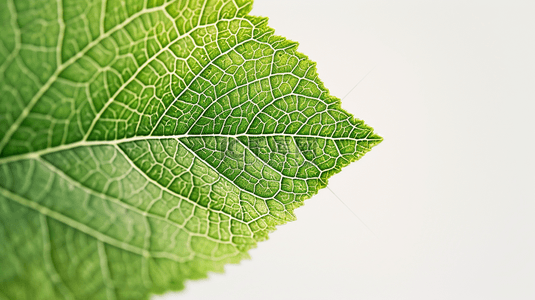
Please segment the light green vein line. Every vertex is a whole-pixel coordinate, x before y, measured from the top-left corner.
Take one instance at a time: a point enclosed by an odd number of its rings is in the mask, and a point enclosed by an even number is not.
[[[353,140],[358,142],[361,141],[377,141],[381,139],[367,138],[356,139],[348,137],[340,137],[338,138],[307,135],[276,133],[271,134],[239,134],[235,135],[217,134],[192,134],[161,136],[139,136],[115,140],[103,141],[80,141],[69,144],[61,145],[32,152],[9,156],[0,158],[0,164],[2,164],[27,159],[37,158],[40,156],[66,150],[73,149],[78,147],[87,146],[87,147],[103,145],[117,145],[121,143],[133,142],[133,141],[156,140],[175,139],[191,137],[232,137],[236,138],[241,137],[259,137],[280,136],[284,136],[296,138],[311,138],[333,140]]]
[[[62,71],[75,62],[96,45],[100,43],[101,41],[117,31],[124,28],[125,24],[129,23],[141,15],[162,9],[158,6],[157,8],[149,9],[139,12],[126,19],[123,23],[119,24],[113,29],[100,36],[85,47],[75,55],[61,65],[57,66],[56,70],[47,81],[32,98],[22,112],[11,126],[4,136],[0,141],[0,154],[14,133],[19,127],[30,112],[37,102],[52,85],[56,80]]]
[[[68,300],[74,299],[72,292],[66,287],[56,270],[52,259],[51,248],[51,241],[49,233],[49,230],[45,214],[39,215],[40,219],[40,225],[42,230],[43,248],[43,256],[46,269],[49,274],[51,280],[56,286],[65,299]]]
[[[106,286],[106,293],[109,300],[114,300],[116,299],[115,290],[109,269],[108,260],[106,252],[104,243],[101,241],[97,241],[98,250],[100,266],[103,278],[104,285]]]
[[[214,65],[218,58],[222,57],[224,55],[229,53],[233,50],[251,40],[252,39],[248,39],[236,44],[236,45],[226,51],[222,52],[213,59],[200,70],[190,82],[175,98],[169,105],[161,115],[155,124],[149,135],[152,135],[165,116],[166,116],[169,110],[174,104],[184,93],[188,91],[191,86],[195,83],[197,78],[201,77],[202,74],[209,66]],[[255,27],[251,24],[253,31]],[[247,19],[242,19],[244,20],[250,23]],[[199,120],[197,120],[192,124],[194,124]]]
[[[215,167],[208,163],[203,159],[194,151],[188,147],[179,139],[176,140],[188,151],[193,154],[195,158],[202,162],[211,169],[218,174],[223,177],[233,185],[239,190],[256,198],[258,198],[264,200],[270,200],[274,198],[272,197],[265,197],[259,196],[236,185],[234,181],[220,173]]]
[[[190,203],[195,206],[199,207],[202,209],[207,210],[207,208],[202,206],[188,198],[181,195],[173,191],[162,185],[158,182],[146,175],[130,158],[119,145],[114,145],[117,150],[122,154],[130,165],[144,178],[148,181],[159,187],[166,192],[176,197],[184,200]],[[243,221],[225,212],[221,211],[214,211],[226,216],[231,219],[233,219],[239,222]]]
[[[52,164],[44,159],[39,159],[39,162],[43,163],[51,172],[67,181],[71,184],[83,190],[87,193],[94,196],[102,198],[110,202],[121,206],[124,208],[143,216],[145,216],[159,220],[167,223],[171,225],[180,229],[184,229],[183,225],[174,222],[161,216],[150,213],[142,210],[136,207],[117,199],[91,189],[83,185],[79,182],[75,180]]]
[[[5,75],[5,71],[10,64],[13,60],[19,53],[21,45],[21,35],[20,30],[17,25],[17,14],[14,2],[14,0],[9,0],[11,1],[7,1],[7,5],[10,12],[11,18],[11,25],[14,31],[15,47],[9,56],[5,59],[3,64],[0,67],[0,79]]]
[[[115,247],[144,257],[159,257],[168,259],[179,262],[183,262],[183,259],[173,254],[164,252],[158,252],[152,253],[147,250],[125,243],[104,234],[86,225],[64,215],[14,193],[5,189],[0,186],[0,194],[16,203],[28,208],[32,209],[44,215],[71,227],[96,239]]]

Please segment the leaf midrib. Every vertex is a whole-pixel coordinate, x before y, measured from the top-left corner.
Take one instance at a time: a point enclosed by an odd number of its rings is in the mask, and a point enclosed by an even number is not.
[[[2,164],[27,159],[37,158],[44,155],[85,146],[118,145],[122,143],[138,141],[153,140],[161,140],[187,138],[198,137],[221,137],[228,138],[251,137],[267,137],[274,136],[308,138],[326,139],[334,141],[339,140],[368,141],[379,141],[381,138],[372,138],[366,137],[357,139],[349,137],[333,137],[314,135],[292,134],[282,133],[260,134],[245,134],[237,134],[233,135],[229,134],[187,134],[177,135],[155,136],[137,136],[128,138],[105,141],[80,141],[68,144],[61,145],[21,154],[12,155],[0,158],[0,164]]]

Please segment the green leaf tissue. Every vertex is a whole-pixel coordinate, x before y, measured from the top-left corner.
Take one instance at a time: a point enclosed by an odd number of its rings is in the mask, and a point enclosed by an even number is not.
[[[225,264],[239,262],[278,225],[294,220],[294,209],[327,185],[328,178],[362,156],[381,140],[370,128],[340,107],[342,101],[330,95],[318,77],[314,62],[296,51],[297,43],[276,36],[265,18],[250,16],[252,0],[0,0],[0,299],[149,299],[151,295],[184,288],[184,281],[206,277],[208,272],[222,272]]]

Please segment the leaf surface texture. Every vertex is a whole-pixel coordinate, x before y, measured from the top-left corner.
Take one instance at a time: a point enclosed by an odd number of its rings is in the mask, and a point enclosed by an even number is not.
[[[351,162],[358,159],[381,140],[371,129],[340,108],[340,100],[330,95],[317,76],[315,64],[296,51],[297,44],[275,35],[267,25],[267,19],[249,16],[251,1],[238,0],[182,1],[132,0],[122,1],[108,0],[0,0],[0,299],[148,299],[150,294],[182,289],[185,280],[205,277],[208,271],[222,271],[225,264],[238,262],[277,225],[294,219],[293,210],[326,185],[329,177]]]

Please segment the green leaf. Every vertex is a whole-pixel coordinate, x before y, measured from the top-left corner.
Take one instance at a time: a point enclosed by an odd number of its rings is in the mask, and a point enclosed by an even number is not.
[[[358,159],[382,140],[371,129],[340,108],[340,100],[330,95],[317,76],[315,64],[296,51],[297,44],[274,35],[265,18],[248,16],[252,3],[246,0],[173,1],[147,0],[0,0],[0,299],[147,299],[150,294],[182,289],[185,280],[205,277],[208,271],[222,272],[224,264],[238,262],[277,225],[294,219],[293,210],[327,184],[327,179],[346,165]]]

